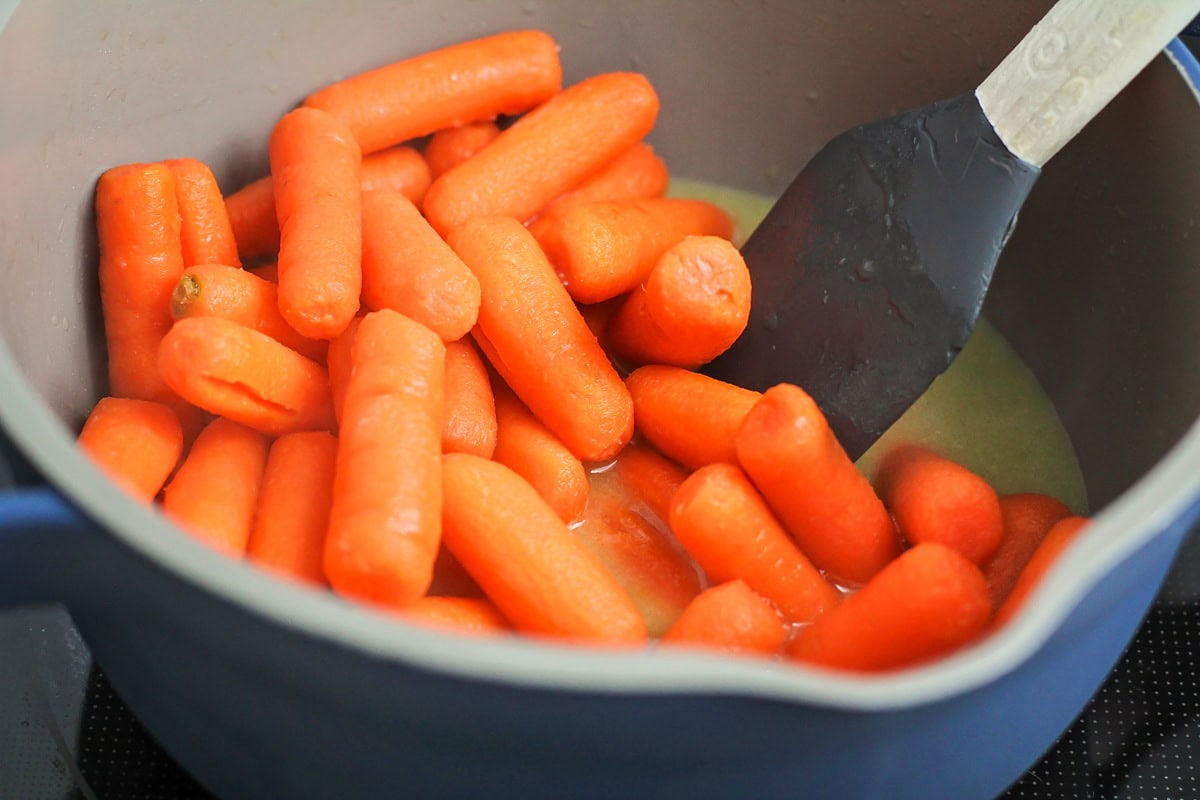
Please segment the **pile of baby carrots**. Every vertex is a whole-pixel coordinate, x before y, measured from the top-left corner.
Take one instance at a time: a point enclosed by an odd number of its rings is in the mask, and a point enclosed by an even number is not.
[[[874,486],[854,466],[803,388],[784,384],[758,394],[695,371],[731,346],[748,323],[751,282],[727,212],[709,202],[665,197],[668,168],[646,141],[660,103],[644,75],[604,73],[564,88],[558,47],[546,33],[520,30],[461,43],[339,81],[307,97],[269,133],[270,175],[224,196],[210,168],[192,158],[117,166],[100,176],[95,195],[110,389],[83,425],[79,445],[123,488],[227,555],[440,629],[491,635],[511,632],[627,647],[647,642],[783,657],[836,669],[885,670],[917,664],[965,646],[1012,616],[1085,522],[1053,498],[1033,493],[1001,497],[978,475],[914,443],[888,455]]]

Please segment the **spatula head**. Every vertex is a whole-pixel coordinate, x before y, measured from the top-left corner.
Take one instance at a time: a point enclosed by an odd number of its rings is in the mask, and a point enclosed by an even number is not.
[[[735,346],[703,370],[714,377],[761,391],[782,381],[798,384],[815,398],[848,453],[856,458],[889,427],[951,362],[974,328],[997,258],[1040,171],[1008,152],[971,93],[847,131],[827,144],[802,171],[742,248],[753,282],[751,319]]]

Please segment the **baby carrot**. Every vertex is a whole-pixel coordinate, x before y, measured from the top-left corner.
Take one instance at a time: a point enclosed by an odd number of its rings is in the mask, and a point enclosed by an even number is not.
[[[241,267],[237,246],[230,223],[227,209],[216,180],[209,167],[196,159],[186,158],[169,160],[164,163],[174,176],[177,201],[181,218],[181,243],[185,266],[213,263]]]
[[[468,333],[476,322],[480,301],[480,285],[474,274],[428,223],[414,204],[401,194],[392,192],[364,192],[362,198],[362,294],[364,303],[372,309],[390,308],[428,326],[446,341],[454,341]]]
[[[707,201],[675,198],[651,198],[647,199],[596,202],[569,206],[545,214],[530,225],[530,230],[543,248],[573,298],[583,303],[595,303],[634,289],[645,281],[657,262],[668,249],[690,235],[707,235],[730,239],[733,233],[733,219],[723,210]]]
[[[352,351],[354,338],[362,317],[356,317],[341,334],[330,341],[326,359],[326,363],[332,402],[336,419],[340,425],[343,418],[343,411],[345,394],[352,370]]]
[[[986,583],[977,566],[953,549],[934,542],[924,542],[903,553],[843,603],[800,630],[787,649],[791,658],[812,664],[846,670],[879,671],[912,665],[948,652],[970,641],[985,629],[991,610]]]
[[[217,417],[200,432],[183,462],[164,490],[163,510],[166,515],[190,533],[225,554],[239,558],[244,555],[251,529],[268,449],[267,439],[262,435],[227,419]]]
[[[685,480],[673,498],[669,516],[671,531],[712,580],[720,583],[741,578],[752,589],[770,600],[793,622],[808,622],[837,605],[841,596],[795,544],[769,510],[766,503],[740,469],[733,464],[717,463],[699,469]]]
[[[259,495],[254,524],[247,547],[247,558],[262,567],[313,584],[324,585],[323,550],[330,510],[337,441],[328,431],[314,431],[286,434],[273,441],[268,454]]]
[[[478,352],[468,339],[446,343],[445,378],[445,418],[442,430],[442,452],[467,452],[486,458],[492,458],[496,446],[498,425],[495,401],[487,368]]]
[[[768,390],[744,418],[735,438],[738,462],[805,554],[834,581],[847,585],[862,585],[900,553],[900,541],[890,515],[865,478],[845,453],[813,400],[800,387],[782,383]]]
[[[442,458],[444,489],[443,534],[446,545],[505,617],[519,630],[540,634],[618,644],[638,644],[646,640],[646,627],[630,596],[525,480],[504,465],[468,454],[451,453]]]
[[[687,471],[646,444],[635,441],[620,452],[610,468],[592,476],[592,487],[604,492],[624,495],[624,505],[635,508],[643,507],[657,519],[664,523],[668,521],[671,501],[676,491],[688,476]]]
[[[644,76],[633,73],[608,73],[592,77],[566,89],[517,121],[476,155],[433,181],[422,207],[435,228],[444,234],[475,216],[505,215],[525,220],[535,216],[554,199],[596,173],[610,161],[645,136],[654,125],[659,106],[657,95]]]
[[[732,653],[771,655],[779,652],[785,641],[787,628],[770,602],[754,592],[743,581],[735,580],[707,589],[694,599],[661,638],[663,643],[711,648]]]
[[[876,481],[880,496],[891,511],[902,535],[911,543],[937,541],[957,550],[976,564],[983,564],[997,551],[1003,535],[1003,517],[997,495],[987,482],[964,467],[923,447],[908,444],[888,453],[881,465]]]
[[[432,181],[430,169],[424,156],[412,146],[398,146],[370,154],[362,159],[361,174],[361,187],[363,192],[383,191],[401,193],[419,207]]]
[[[441,339],[426,327],[395,312],[383,309],[363,317],[353,341],[351,373],[346,387],[324,561],[325,573],[332,587],[342,595],[399,608],[423,595],[429,586],[440,540],[442,495],[440,465],[445,349]]]
[[[581,460],[596,461],[611,458],[627,443],[633,432],[633,410],[631,396],[529,232],[514,218],[479,216],[453,231],[448,242],[479,279],[482,294],[477,327],[494,352],[481,344],[485,354],[525,404]]]
[[[626,384],[633,398],[637,430],[666,456],[691,469],[718,462],[736,463],[735,435],[745,416],[760,398],[762,394],[691,371],[671,366],[650,365],[638,368],[627,377]]]
[[[1022,493],[1000,496],[999,502],[1003,520],[1003,537],[996,553],[981,566],[988,583],[993,607],[999,608],[1012,590],[1023,568],[1053,525],[1072,514],[1067,506],[1053,497],[1036,493]]]
[[[218,317],[196,317],[178,321],[162,341],[158,361],[158,370],[172,389],[197,406],[263,433],[274,435],[303,430],[331,430],[335,423],[327,375],[321,366],[289,349],[265,334]]]
[[[148,503],[155,498],[178,462],[182,451],[183,437],[181,425],[174,412],[165,404],[126,398],[105,397],[100,400],[90,413],[78,438],[78,443],[103,472],[134,496]]]
[[[424,152],[431,175],[435,178],[470,158],[485,147],[500,134],[500,128],[493,122],[489,120],[474,122],[440,130],[429,139]]]
[[[562,72],[556,44],[546,33],[531,30],[509,32],[467,41],[364,72],[331,85],[307,97],[304,105],[330,112],[350,128],[365,154],[443,129],[475,121],[493,119],[499,115],[521,113],[552,97],[561,88]]]
[[[511,630],[509,624],[490,601],[480,598],[425,596],[415,600],[402,609],[403,616],[411,622],[443,629],[449,632],[477,634],[497,634]]]
[[[331,339],[346,328],[360,306],[362,233],[361,216],[361,155],[351,132],[332,115],[310,108],[300,108],[286,114],[274,127],[268,143],[274,187],[274,200],[280,231],[278,300],[281,314],[295,330],[310,339]]]
[[[685,239],[672,247],[660,258],[641,289],[631,292],[626,302],[611,320],[606,333],[617,355],[633,363],[653,363],[695,368],[712,360],[729,348],[745,329],[749,317],[751,288],[750,273],[738,249],[728,240],[713,236],[693,236]]]
[[[1085,528],[1089,519],[1077,516],[1069,516],[1055,523],[1046,534],[1022,570],[1012,590],[1001,606],[997,609],[993,623],[993,627],[1003,626],[1015,616],[1038,586],[1066,549],[1080,534]]]
[[[597,201],[630,200],[657,197],[665,193],[669,182],[669,174],[665,163],[645,142],[637,142],[592,177],[555,199],[545,209],[546,213],[569,207]]]

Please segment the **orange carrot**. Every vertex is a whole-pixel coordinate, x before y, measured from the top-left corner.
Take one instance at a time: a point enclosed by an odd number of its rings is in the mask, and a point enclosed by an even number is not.
[[[476,340],[495,367],[526,405],[578,457],[591,462],[611,458],[632,437],[633,409],[629,393],[528,231],[515,218],[479,217],[453,231],[448,242],[480,280],[481,296]]]
[[[626,384],[633,398],[637,430],[666,456],[691,469],[718,462],[736,463],[735,435],[745,416],[760,398],[762,394],[677,367],[651,365],[639,368],[627,377]]]
[[[183,435],[180,423],[174,412],[165,404],[126,398],[105,397],[98,402],[89,415],[78,438],[78,443],[104,473],[134,496],[148,503],[154,499],[177,464],[182,451]]]
[[[353,342],[351,371],[345,395],[324,564],[329,583],[339,594],[379,604],[401,607],[426,593],[440,541],[442,499],[440,465],[445,347],[431,330],[391,310],[382,310],[363,316]]]
[[[530,230],[543,248],[573,298],[583,303],[595,303],[634,289],[645,281],[658,261],[666,251],[690,235],[709,235],[729,239],[733,233],[732,219],[725,211],[707,201],[675,198],[651,198],[638,200],[596,202],[559,209],[544,215],[530,225]]]
[[[362,317],[356,317],[341,334],[330,341],[326,360],[332,403],[338,424],[342,423],[345,394],[352,370],[352,352],[354,339]]]
[[[196,159],[184,158],[164,162],[174,176],[177,201],[181,218],[181,237],[182,253],[185,266],[213,263],[241,267],[236,243],[226,207],[216,180],[209,167]]]
[[[640,139],[653,127],[658,110],[658,97],[645,77],[632,73],[608,73],[591,77],[565,90],[516,122],[476,155],[435,180],[425,197],[424,210],[434,227],[444,234],[476,216],[503,215],[525,220],[537,214],[555,198],[587,179]]]
[[[444,488],[443,529],[445,544],[505,617],[519,630],[539,634],[620,644],[638,644],[646,639],[646,627],[632,599],[526,481],[504,465],[468,454],[451,453],[442,458]]]
[[[196,317],[178,321],[163,340],[159,351],[158,370],[172,389],[199,407],[269,435],[305,430],[331,430],[335,423],[327,375],[321,366],[289,349],[265,334],[218,317]]]
[[[555,199],[545,209],[546,213],[569,207],[597,201],[630,200],[659,197],[666,191],[669,181],[669,174],[665,163],[645,142],[638,142],[617,157],[608,165],[589,179]]]
[[[588,327],[606,352],[611,350],[607,331],[609,323],[626,300],[627,295],[620,295],[609,300],[594,304],[577,304],[578,309]]]
[[[878,573],[862,589],[797,633],[787,651],[792,658],[808,663],[845,670],[872,671],[886,670],[917,664],[960,647],[981,633],[986,625],[991,609],[985,580],[976,565],[952,549],[931,541],[914,546]]]
[[[267,439],[261,434],[223,418],[216,418],[201,431],[175,475],[165,488],[162,508],[166,515],[194,536],[227,555],[240,558],[244,555],[251,529],[268,449]]]
[[[333,116],[313,108],[300,108],[286,114],[271,132],[269,147],[276,213],[281,233],[278,263],[279,274],[278,297],[281,314],[296,331],[311,339],[331,339],[343,330],[359,310],[361,287],[361,154],[351,132]]]
[[[730,347],[742,333],[749,319],[751,284],[749,271],[738,249],[726,239],[712,236],[687,237],[663,254],[640,290],[633,291],[609,324],[607,333],[616,354],[633,363],[653,363],[695,368],[710,361]]]
[[[770,602],[754,592],[743,581],[735,580],[708,589],[693,600],[660,640],[664,643],[705,647],[733,653],[771,655],[777,653],[784,644],[787,628]]]
[[[268,454],[253,527],[247,549],[247,557],[256,564],[277,573],[315,584],[324,585],[323,552],[331,502],[337,440],[327,431],[288,433],[272,443]]]
[[[621,496],[626,506],[639,509],[644,507],[654,518],[665,524],[668,520],[671,501],[676,491],[688,476],[687,471],[646,444],[635,441],[621,451],[609,469],[592,475],[591,480],[592,488],[601,492]]]
[[[440,130],[431,137],[426,146],[424,152],[431,175],[435,178],[470,158],[489,144],[501,133],[499,128],[493,121],[479,121]]]
[[[1011,592],[1023,568],[1053,525],[1072,514],[1067,506],[1053,497],[1036,493],[1019,493],[1000,497],[999,501],[1003,520],[1003,536],[1000,546],[992,557],[981,566],[988,582],[993,608],[999,608]]]
[[[834,580],[845,585],[858,585],[867,581],[900,553],[900,543],[895,526],[884,505],[841,447],[815,403],[802,389],[787,383],[770,388],[747,414],[735,437],[737,460],[782,523],[808,557]]]
[[[361,187],[364,192],[382,191],[400,193],[419,207],[432,181],[430,169],[424,156],[413,147],[400,146],[370,154],[362,159],[361,174]]]
[[[911,543],[936,541],[957,550],[976,564],[983,564],[997,551],[1003,535],[1003,517],[997,495],[987,482],[964,467],[923,447],[908,444],[889,452],[881,464],[876,481],[880,496],[891,511],[902,535]]]
[[[312,94],[303,103],[332,113],[351,129],[365,154],[444,129],[501,115],[521,113],[545,101],[561,89],[562,73],[556,43],[545,33],[533,30],[508,32],[460,43],[352,76]]]
[[[1055,523],[1046,534],[1021,572],[1012,590],[1002,605],[997,609],[993,623],[993,628],[1003,626],[1015,616],[1040,584],[1049,570],[1055,565],[1062,554],[1075,540],[1086,527],[1089,521],[1086,517],[1070,516]]]
[[[430,327],[446,341],[454,341],[466,335],[476,322],[480,301],[480,283],[462,260],[430,226],[413,203],[401,194],[390,192],[365,192],[363,196],[362,261],[363,300],[370,309],[390,308]]]
[[[837,605],[841,596],[789,537],[769,510],[765,501],[738,467],[732,464],[716,463],[699,469],[685,480],[673,498],[669,518],[671,530],[682,545],[715,582],[743,579],[753,590],[774,602],[788,619],[794,622],[807,622]]]
[[[490,601],[480,598],[425,596],[415,600],[401,609],[404,617],[414,623],[431,626],[451,632],[477,634],[497,634],[510,630],[509,624]]]
[[[492,458],[496,445],[498,427],[495,401],[487,368],[475,347],[467,340],[446,343],[445,380],[445,402],[446,412],[442,432],[442,452],[467,452],[487,458]]]

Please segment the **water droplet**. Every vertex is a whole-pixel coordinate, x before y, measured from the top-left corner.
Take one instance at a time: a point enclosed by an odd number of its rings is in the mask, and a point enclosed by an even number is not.
[[[855,268],[855,277],[859,280],[865,282],[872,280],[878,272],[878,264],[874,261],[870,259],[865,259]]]
[[[539,10],[539,6],[537,2],[527,2],[521,8],[522,12],[528,15],[535,14]]]
[[[594,27],[594,20],[591,18],[580,18],[577,22],[578,26],[585,29],[590,29]]]
[[[806,93],[806,99],[810,102],[817,102],[820,98],[820,93],[816,90],[811,90]]]

